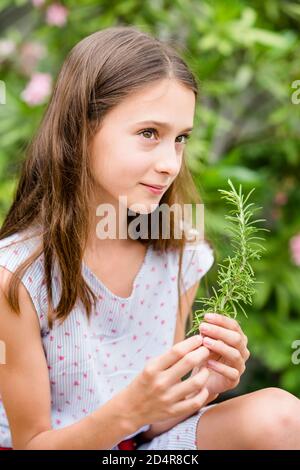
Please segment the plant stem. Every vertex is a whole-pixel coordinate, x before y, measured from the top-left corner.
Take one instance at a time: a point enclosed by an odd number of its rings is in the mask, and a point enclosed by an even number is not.
[[[254,203],[246,204],[255,187],[244,198],[240,184],[238,193],[230,180],[228,178],[228,183],[232,191],[219,190],[222,194],[222,198],[235,207],[225,218],[230,220],[231,224],[228,228],[232,236],[232,242],[234,246],[233,257],[228,256],[224,261],[225,264],[219,264],[217,280],[218,289],[213,289],[214,295],[208,298],[202,298],[203,308],[195,311],[195,316],[193,320],[194,325],[188,334],[198,331],[200,324],[206,312],[216,312],[236,319],[238,311],[239,307],[247,318],[247,315],[241,303],[251,304],[253,295],[255,292],[254,286],[257,282],[254,277],[254,272],[250,262],[255,259],[260,259],[260,253],[264,248],[258,243],[252,240],[264,240],[260,237],[254,236],[256,232],[267,229],[255,227],[254,223],[264,221],[264,219],[250,221],[256,208],[251,208]],[[197,298],[196,302],[201,302]]]

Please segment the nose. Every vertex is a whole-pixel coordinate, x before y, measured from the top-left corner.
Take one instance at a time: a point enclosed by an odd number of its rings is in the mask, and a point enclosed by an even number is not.
[[[155,168],[157,172],[161,172],[168,173],[171,177],[175,177],[179,172],[181,166],[182,158],[182,150],[178,150],[175,146],[173,141],[173,144],[169,145],[165,145],[164,147],[160,147],[159,152],[160,152],[157,158]]]

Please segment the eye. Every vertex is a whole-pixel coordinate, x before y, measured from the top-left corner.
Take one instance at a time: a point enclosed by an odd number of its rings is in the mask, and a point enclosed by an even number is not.
[[[180,136],[178,137],[184,137],[186,139],[185,142],[179,142],[182,143],[187,143],[188,139],[190,138],[190,134],[183,134]]]
[[[145,129],[138,134],[139,135],[155,133],[157,135],[158,133],[156,129],[154,128],[148,128],[146,129]],[[184,142],[180,142],[178,143],[183,144],[187,143],[188,139],[190,138],[190,134],[183,134],[179,136],[176,138],[184,137],[185,139],[185,141]],[[146,137],[147,140],[152,140],[150,139]]]
[[[148,134],[151,133],[149,134],[153,133],[157,134],[157,130],[152,128],[147,128],[149,129],[146,129],[140,132],[138,135]],[[146,137],[147,140],[151,140],[149,139]]]

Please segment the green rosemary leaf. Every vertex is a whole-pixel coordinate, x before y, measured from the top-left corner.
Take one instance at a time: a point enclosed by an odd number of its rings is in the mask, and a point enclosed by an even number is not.
[[[236,189],[230,179],[227,180],[231,190],[218,189],[222,198],[229,204],[234,206],[225,217],[228,222],[227,231],[230,235],[232,251],[232,256],[228,256],[224,259],[222,264],[218,262],[217,286],[216,290],[212,285],[213,296],[195,300],[195,302],[201,302],[202,308],[195,311],[193,318],[193,326],[187,334],[188,335],[198,332],[200,323],[203,321],[205,313],[214,312],[222,314],[231,318],[236,318],[241,311],[248,319],[245,309],[242,304],[251,305],[253,296],[255,292],[255,285],[263,281],[255,281],[255,274],[250,261],[261,258],[261,253],[266,250],[257,240],[265,241],[264,237],[256,236],[259,231],[269,231],[268,229],[256,227],[257,223],[266,221],[263,219],[257,219],[253,220],[253,214],[262,207],[253,207],[254,203],[248,201],[255,188],[252,188],[249,193],[245,196],[241,185]]]

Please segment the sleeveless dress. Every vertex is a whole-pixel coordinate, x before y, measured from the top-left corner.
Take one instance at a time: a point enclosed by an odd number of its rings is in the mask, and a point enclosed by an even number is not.
[[[178,303],[177,296],[178,251],[169,249],[164,254],[149,245],[142,264],[135,278],[131,295],[125,298],[112,293],[83,261],[82,273],[85,280],[98,297],[89,325],[81,300],[77,302],[67,319],[59,327],[56,322],[51,332],[47,324],[47,296],[43,264],[43,253],[38,257],[22,276],[22,282],[32,300],[39,321],[41,338],[48,367],[51,390],[51,423],[53,429],[62,428],[78,421],[97,409],[129,384],[143,369],[150,358],[163,354],[173,346]],[[195,449],[195,429],[200,416],[208,406],[170,430],[136,448],[138,449]],[[41,241],[40,236],[28,231],[16,233],[0,241],[0,265],[12,272],[32,253]],[[182,269],[184,287],[182,293],[203,277],[213,264],[214,259],[212,250],[206,242],[198,242],[193,246],[187,244],[184,251]],[[12,440],[5,410],[0,394],[0,447],[12,447]],[[55,262],[52,279],[53,303],[56,308],[60,298],[59,270]],[[125,438],[128,439],[150,428],[147,424]],[[111,450],[118,450],[118,442]],[[29,234],[31,238],[22,241]]]

